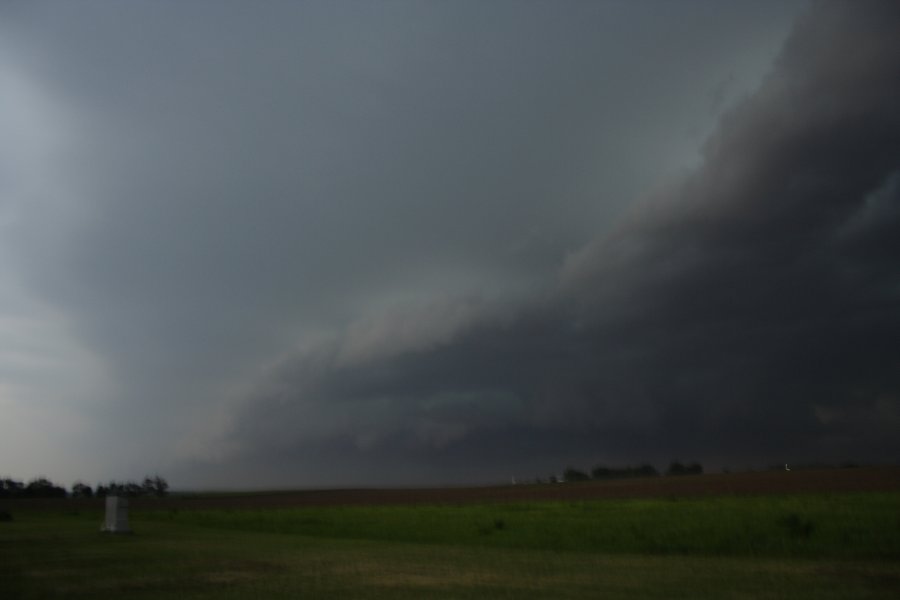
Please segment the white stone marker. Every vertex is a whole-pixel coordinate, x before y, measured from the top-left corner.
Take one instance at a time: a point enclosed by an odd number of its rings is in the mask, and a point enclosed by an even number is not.
[[[113,533],[131,533],[128,521],[128,502],[127,498],[114,496],[107,496],[106,503],[105,521],[101,531]]]

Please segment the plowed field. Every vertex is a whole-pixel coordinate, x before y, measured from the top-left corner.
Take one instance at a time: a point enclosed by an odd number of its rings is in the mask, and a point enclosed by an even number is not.
[[[624,480],[469,487],[338,489],[214,493],[177,493],[165,498],[136,498],[131,500],[131,508],[194,509],[251,509],[332,506],[499,503],[542,501],[567,501],[611,499],[685,497],[883,491],[900,491],[900,466],[758,472],[685,476],[670,476]],[[70,509],[102,509],[103,499],[54,499],[6,500],[4,506],[14,509],[55,509],[63,505]]]
[[[750,495],[869,491],[900,491],[900,467],[867,467],[861,468],[781,471],[646,478],[626,480],[547,484],[513,485],[485,487],[462,487],[395,489],[345,489],[219,494],[175,495],[164,500],[137,499],[132,502],[135,507],[147,504],[177,508],[226,509],[353,505],[452,504],[554,500],[570,501],[615,498],[692,497],[719,495]]]

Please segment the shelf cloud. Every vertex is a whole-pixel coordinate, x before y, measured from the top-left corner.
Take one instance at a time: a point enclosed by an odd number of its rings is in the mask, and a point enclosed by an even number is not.
[[[12,4],[5,9],[0,77],[10,92],[3,101],[0,198],[0,324],[4,377],[0,405],[21,428],[0,450],[30,455],[9,469],[71,472],[87,459],[97,466],[73,477],[130,477],[133,470],[162,470],[183,485],[322,485],[475,482],[542,476],[569,465],[700,460],[714,467],[791,462],[891,462],[900,457],[900,240],[900,40],[900,12],[895,2],[760,3],[756,6],[473,3],[313,3],[243,14],[240,3],[59,6]],[[39,449],[31,436],[40,427],[58,441]]]

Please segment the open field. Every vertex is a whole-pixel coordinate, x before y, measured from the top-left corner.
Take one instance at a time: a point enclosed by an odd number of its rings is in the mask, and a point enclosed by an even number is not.
[[[442,504],[538,501],[559,501],[736,495],[758,495],[872,491],[900,491],[900,467],[867,467],[861,468],[755,472],[672,477],[663,477],[556,484],[543,484],[407,489],[350,489],[185,495],[169,497],[166,501],[178,508],[247,508],[349,505]]]
[[[896,598],[900,593],[900,492],[897,488],[897,469],[848,469],[795,478],[790,493],[779,493],[786,485],[780,473],[696,477],[693,482],[658,480],[516,487],[526,492],[516,500],[496,497],[498,488],[446,490],[445,502],[424,502],[424,496],[441,490],[304,492],[275,494],[214,494],[135,503],[132,518],[134,536],[112,536],[99,533],[100,512],[96,504],[80,506],[63,502],[12,508],[13,522],[0,523],[0,584],[4,598],[90,598],[120,596],[139,598],[299,598]],[[528,495],[542,487],[568,496],[541,499]],[[313,502],[359,495],[376,501]],[[391,494],[404,494],[407,502],[379,502]],[[745,493],[735,493],[734,485],[761,484]],[[835,489],[820,488],[822,480],[832,482]],[[653,497],[646,492],[654,487],[662,492]],[[671,493],[675,488],[697,493]]]

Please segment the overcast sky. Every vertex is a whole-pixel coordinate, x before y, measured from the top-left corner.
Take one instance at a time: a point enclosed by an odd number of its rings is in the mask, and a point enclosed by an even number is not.
[[[65,485],[162,473],[176,487],[384,485],[507,481],[596,465],[699,460],[712,469],[790,462],[900,461],[900,6],[896,2],[693,1],[676,2],[382,1],[277,2],[88,1],[6,1],[0,9],[0,476],[47,476]]]

